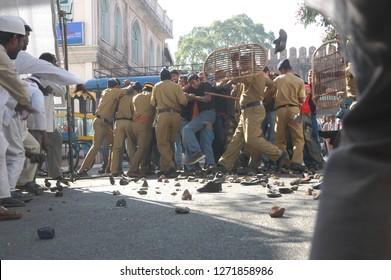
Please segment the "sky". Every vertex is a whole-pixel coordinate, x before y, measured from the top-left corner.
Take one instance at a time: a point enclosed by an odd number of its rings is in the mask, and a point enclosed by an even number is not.
[[[171,53],[175,54],[179,37],[190,33],[193,28],[197,26],[210,26],[212,22],[218,20],[223,21],[239,14],[247,14],[254,22],[263,24],[266,32],[272,31],[277,39],[280,28],[283,29],[288,33],[287,45],[287,49],[294,47],[299,48],[303,46],[308,48],[309,46],[319,47],[322,41],[321,39],[324,29],[316,26],[312,26],[305,28],[297,22],[295,15],[298,8],[298,3],[302,3],[302,0],[240,0],[236,3],[232,1],[222,0],[183,0],[179,1],[173,0],[157,0],[160,6],[167,11],[167,15],[173,22],[173,27],[174,39],[167,40]]]

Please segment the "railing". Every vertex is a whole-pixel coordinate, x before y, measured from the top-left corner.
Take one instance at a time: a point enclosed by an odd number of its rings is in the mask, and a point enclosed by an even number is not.
[[[173,36],[173,25],[172,20],[169,19],[167,15],[165,10],[156,2],[158,1],[148,0],[141,0],[156,16],[161,23],[165,30],[172,36]]]
[[[166,66],[150,66],[140,67],[120,68],[98,69],[94,69],[94,78],[98,79],[101,78],[117,77],[128,76],[150,76],[159,75],[161,69]],[[185,74],[190,73],[196,73],[201,72],[204,64],[187,64],[183,65],[171,65],[167,68],[171,70],[176,69],[181,73]]]

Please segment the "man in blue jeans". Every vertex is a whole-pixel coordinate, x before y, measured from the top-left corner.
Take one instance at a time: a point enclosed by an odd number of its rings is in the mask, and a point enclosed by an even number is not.
[[[216,115],[215,116],[214,102],[212,102],[212,96],[205,93],[208,92],[214,92],[213,87],[208,82],[204,82],[200,80],[199,76],[195,74],[191,74],[188,78],[188,82],[190,86],[189,91],[189,99],[196,103],[194,104],[198,110],[198,114],[193,114],[193,118],[184,128],[185,144],[186,164],[190,165],[198,162],[206,158],[206,163],[208,167],[213,167],[216,165],[212,147],[212,139],[211,134]],[[195,134],[199,131],[200,133],[199,143]]]

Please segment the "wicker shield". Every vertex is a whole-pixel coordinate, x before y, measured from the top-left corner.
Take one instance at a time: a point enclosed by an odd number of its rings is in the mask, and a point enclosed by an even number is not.
[[[313,99],[319,109],[331,109],[338,108],[346,95],[346,87],[345,70],[347,65],[342,57],[339,46],[339,42],[336,40],[332,40],[324,43],[313,53],[312,60],[312,76],[311,74],[312,83]]]
[[[266,64],[267,58],[267,51],[261,45],[255,44],[246,44],[217,50],[209,54],[204,64],[203,70],[206,76],[209,81],[219,81],[251,76],[261,72]]]

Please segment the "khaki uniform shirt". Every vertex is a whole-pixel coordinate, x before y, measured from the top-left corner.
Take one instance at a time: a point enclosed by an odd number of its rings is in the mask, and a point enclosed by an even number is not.
[[[281,106],[288,105],[295,105],[300,106],[299,98],[305,99],[306,97],[304,81],[290,72],[286,73],[286,74],[278,76],[273,82],[277,89],[276,97],[275,102],[275,107],[276,109]]]
[[[188,101],[185,95],[181,86],[175,83],[170,80],[165,80],[160,82],[155,85],[152,91],[151,99],[150,101],[152,106],[156,107],[158,111],[159,110],[164,108],[173,109],[181,113],[181,105],[187,105]]]
[[[153,121],[155,116],[155,107],[152,106],[150,102],[152,94],[152,92],[144,91],[134,96],[133,97],[133,104],[134,118],[136,119],[141,117],[145,117],[149,118],[149,120]]]
[[[21,105],[28,105],[30,100],[28,90],[26,84],[17,76],[17,72],[8,55],[3,45],[0,44],[0,84],[3,88],[7,90],[10,95]]]
[[[133,116],[133,113],[132,108],[133,102],[132,100],[134,96],[134,94],[125,94],[124,96],[119,99],[118,109],[115,115],[116,118],[118,119],[125,118],[130,120]]]
[[[248,103],[258,101],[262,101],[266,85],[267,86],[272,86],[273,84],[271,80],[264,77],[263,73],[256,74],[258,75],[248,77],[240,78],[237,79],[238,83],[242,83],[242,92],[240,98],[240,105],[244,105]]]
[[[96,115],[98,115],[109,121],[112,121],[117,110],[117,103],[119,99],[127,93],[127,89],[111,88],[107,88],[107,89],[103,91],[100,102],[96,111]]]

